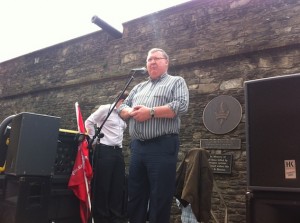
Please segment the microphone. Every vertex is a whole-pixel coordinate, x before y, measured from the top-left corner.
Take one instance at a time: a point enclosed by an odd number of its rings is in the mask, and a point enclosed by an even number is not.
[[[136,73],[146,74],[147,73],[147,69],[145,67],[141,67],[139,68],[135,68],[130,71],[134,71],[132,72]]]

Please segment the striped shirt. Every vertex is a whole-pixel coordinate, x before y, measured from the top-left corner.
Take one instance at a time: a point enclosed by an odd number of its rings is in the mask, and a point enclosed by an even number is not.
[[[162,135],[174,133],[179,133],[180,125],[180,116],[187,112],[188,108],[189,100],[189,94],[187,86],[184,79],[179,76],[171,76],[166,73],[156,80],[152,80],[150,79],[135,86],[131,91],[127,98],[119,108],[119,112],[123,109],[127,107],[134,107],[138,105],[143,105],[150,108],[160,106],[167,105],[173,110],[176,115],[174,118],[154,118],[147,120],[143,122],[139,122],[130,117],[129,122],[129,132],[132,138],[135,139],[145,140],[154,138]]]

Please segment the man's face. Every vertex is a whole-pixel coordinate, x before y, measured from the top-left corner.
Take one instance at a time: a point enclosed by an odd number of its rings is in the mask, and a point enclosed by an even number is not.
[[[151,79],[157,79],[163,74],[167,71],[168,67],[168,61],[163,55],[161,52],[160,53],[159,51],[148,54],[146,65],[147,63],[147,68],[149,75]]]

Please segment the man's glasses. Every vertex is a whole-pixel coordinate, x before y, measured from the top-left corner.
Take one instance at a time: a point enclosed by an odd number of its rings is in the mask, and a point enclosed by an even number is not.
[[[162,57],[161,58],[155,57],[153,58],[148,58],[147,61],[148,63],[153,61],[156,62],[159,60],[163,59],[167,59]]]

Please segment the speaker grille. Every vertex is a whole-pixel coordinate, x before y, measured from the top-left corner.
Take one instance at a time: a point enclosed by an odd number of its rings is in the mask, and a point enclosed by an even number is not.
[[[31,113],[21,113],[16,115],[12,121],[10,135],[10,142],[8,146],[7,157],[7,163],[5,172],[9,174],[18,175],[47,176],[53,174],[53,166],[55,158],[57,140],[59,128],[59,119],[61,118],[50,116]]]
[[[247,175],[248,185],[249,189],[268,190],[295,191],[300,191],[300,96],[300,74],[296,74],[244,82],[245,83],[246,111],[246,126],[247,148],[247,164],[248,168]]]
[[[54,175],[59,176],[70,176],[72,171],[77,153],[78,147],[78,138],[79,134],[70,132],[60,131],[59,130],[59,134],[58,138],[56,155],[54,167]]]

